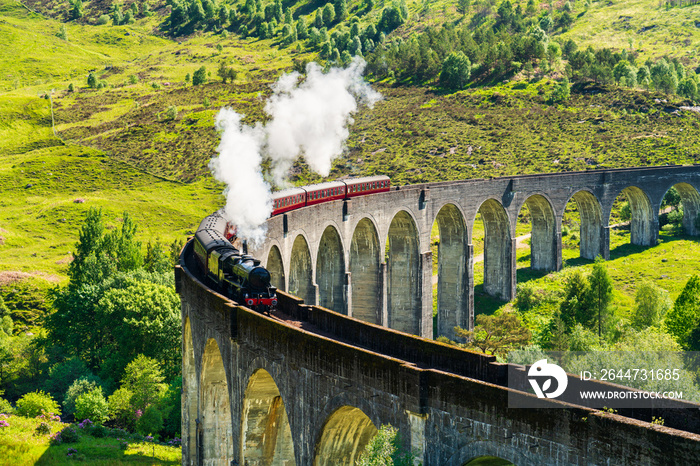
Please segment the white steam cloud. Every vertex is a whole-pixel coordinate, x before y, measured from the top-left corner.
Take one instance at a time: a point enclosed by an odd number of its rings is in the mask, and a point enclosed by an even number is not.
[[[222,131],[221,141],[217,149],[219,156],[211,160],[210,167],[216,179],[225,183],[227,200],[223,215],[238,228],[238,235],[252,242],[262,241],[265,233],[262,225],[272,212],[272,199],[270,187],[263,177],[261,166],[263,159],[270,159],[275,183],[281,184],[295,160],[302,155],[312,170],[323,176],[329,175],[332,161],[342,153],[349,132],[348,127],[353,121],[351,115],[358,110],[358,102],[371,106],[382,97],[361,78],[365,63],[362,59],[357,58],[345,69],[333,68],[325,74],[315,62],[308,65],[305,79],[300,82],[300,75],[295,72],[283,75],[273,87],[273,92],[264,109],[271,117],[266,125],[257,124],[253,127],[241,124],[242,115],[229,108],[223,108],[216,117],[216,129]]]

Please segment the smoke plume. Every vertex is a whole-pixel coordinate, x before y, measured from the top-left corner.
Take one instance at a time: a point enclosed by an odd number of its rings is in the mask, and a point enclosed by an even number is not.
[[[217,149],[219,156],[211,160],[210,167],[216,179],[228,185],[225,192],[227,200],[223,215],[238,228],[238,235],[254,243],[263,240],[265,232],[262,226],[272,211],[272,199],[269,184],[264,180],[261,164],[264,159],[270,159],[273,178],[278,185],[284,184],[284,177],[296,159],[303,155],[310,168],[322,176],[328,176],[332,161],[342,153],[349,132],[348,127],[353,122],[352,115],[358,108],[358,102],[372,106],[381,96],[361,79],[365,64],[363,60],[356,58],[346,69],[333,68],[325,74],[315,62],[308,65],[305,79],[300,81],[300,74],[295,72],[283,75],[272,88],[273,92],[264,109],[270,118],[266,125],[257,124],[253,127],[241,123],[243,116],[228,108],[223,108],[216,117],[216,127],[221,133],[221,141]]]

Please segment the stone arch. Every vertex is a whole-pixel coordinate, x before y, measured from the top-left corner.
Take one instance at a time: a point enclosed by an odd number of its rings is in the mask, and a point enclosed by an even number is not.
[[[353,233],[350,249],[350,264],[349,268],[351,276],[352,317],[375,324],[381,324],[382,298],[382,292],[380,284],[380,278],[381,250],[377,230],[372,221],[367,218],[363,218],[358,223]]]
[[[306,238],[302,235],[298,235],[294,241],[291,254],[289,284],[289,292],[294,295],[304,300],[305,303],[312,305],[316,303],[316,297],[315,288],[312,281],[312,267],[310,251]]]
[[[329,225],[324,231],[319,244],[316,265],[316,282],[319,288],[319,305],[342,314],[346,314],[345,265],[343,248],[340,236],[334,226]]]
[[[530,248],[531,252],[530,259],[530,266],[532,270],[554,271],[558,269],[557,234],[557,228],[554,211],[551,204],[547,198],[540,194],[535,194],[528,197],[524,203],[528,208],[530,214],[531,228]]]
[[[418,231],[412,216],[405,211],[400,211],[393,218],[388,231],[387,251],[388,255],[387,261],[388,289],[387,303],[389,327],[401,331],[417,335],[420,335],[421,313],[421,297],[422,281],[420,264]]]
[[[183,442],[182,458],[185,465],[192,465],[196,463],[197,441],[197,410],[198,406],[196,369],[191,327],[190,320],[187,316],[184,323],[183,338],[182,385],[181,408],[182,417],[181,420],[181,426]]]
[[[438,226],[439,233],[438,254],[437,311],[437,326],[434,337],[445,336],[455,341],[454,327],[471,328],[470,302],[473,298],[471,294],[469,279],[472,273],[467,228],[461,211],[453,204],[447,204],[440,209],[435,220]]]
[[[649,198],[643,190],[635,186],[629,186],[622,190],[620,194],[624,194],[628,201],[631,209],[630,236],[630,240],[631,244],[643,246],[652,246],[656,244],[658,231],[658,220],[653,209]]]
[[[682,222],[685,233],[691,236],[696,236],[700,235],[700,195],[695,187],[690,184],[683,182],[674,185],[681,198],[681,203],[683,210],[683,218]]]
[[[523,452],[512,446],[489,441],[476,441],[468,444],[464,446],[450,457],[445,466],[464,466],[476,459],[486,457],[496,458],[510,462],[512,464],[520,466],[536,466],[542,463],[541,459],[536,455]]]
[[[271,284],[282,291],[286,291],[285,280],[284,265],[282,260],[282,256],[279,249],[276,245],[273,245],[268,254],[267,265],[266,267],[270,273],[271,277]]]
[[[358,408],[350,406],[342,406],[332,413],[324,424],[321,434],[315,449],[314,466],[353,466],[361,454],[367,444],[377,432],[377,428],[366,414]]]
[[[580,257],[587,259],[593,260],[599,255],[606,257],[607,245],[603,244],[604,238],[602,234],[603,224],[603,215],[601,205],[596,196],[587,190],[582,190],[575,193],[572,197],[576,204],[579,214],[580,221],[579,234],[579,245]]]
[[[206,465],[228,464],[233,458],[233,446],[231,416],[231,412],[227,379],[219,346],[214,338],[210,338],[206,343],[202,361],[201,390],[201,415],[198,436],[198,446],[201,450],[201,462]]]
[[[490,295],[505,300],[509,300],[515,298],[515,262],[513,252],[513,241],[511,237],[510,221],[504,208],[497,200],[489,199],[482,203],[479,209],[484,225],[484,280],[483,287],[485,292]]]
[[[263,369],[257,369],[250,378],[244,394],[241,436],[241,464],[252,466],[292,466],[296,464],[295,459],[294,445],[286,409],[278,388],[270,373]]]

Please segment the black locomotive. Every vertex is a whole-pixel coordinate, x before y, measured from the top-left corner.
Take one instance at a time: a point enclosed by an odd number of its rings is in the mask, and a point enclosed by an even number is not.
[[[276,288],[270,284],[271,279],[269,271],[260,265],[260,261],[247,254],[243,254],[230,243],[231,236],[225,237],[229,232],[229,226],[225,219],[217,212],[205,218],[201,223],[194,237],[194,249],[196,261],[205,277],[206,281],[221,293],[226,295],[235,301],[257,311],[269,313],[270,309],[276,307],[277,303]]]

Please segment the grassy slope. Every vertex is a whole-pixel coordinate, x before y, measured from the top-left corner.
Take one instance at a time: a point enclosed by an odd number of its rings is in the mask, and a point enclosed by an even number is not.
[[[23,115],[32,117],[21,124],[0,129],[0,140],[25,140],[29,147],[38,147],[25,153],[6,153],[0,166],[0,196],[2,208],[0,258],[0,269],[28,272],[45,272],[64,276],[79,226],[83,223],[85,211],[92,206],[102,207],[109,225],[115,226],[124,211],[130,212],[138,222],[142,241],[157,240],[168,242],[191,234],[198,221],[219,203],[218,187],[209,181],[186,184],[165,180],[145,173],[90,148],[62,143],[45,126],[50,119],[48,101],[41,99],[16,99],[12,100],[15,109],[27,108]],[[22,132],[25,125],[40,129],[28,136]],[[7,108],[2,117],[12,113]]]
[[[366,111],[357,118],[348,145],[350,152],[336,164],[336,176],[350,170],[364,174],[383,172],[391,175],[395,183],[409,183],[556,171],[586,170],[595,168],[699,162],[700,147],[697,136],[700,128],[700,115],[691,112],[669,113],[668,104],[654,102],[654,95],[611,88],[581,87],[566,106],[552,106],[543,102],[549,86],[548,82],[530,83],[526,88],[510,83],[493,88],[480,88],[442,95],[420,88],[379,88],[386,98],[371,111]]]
[[[582,47],[592,46],[596,48],[609,47],[617,50],[628,49],[632,40],[632,49],[638,51],[642,60],[667,55],[677,57],[683,62],[694,67],[698,66],[698,47],[700,43],[700,29],[696,26],[700,5],[696,5],[668,9],[659,2],[650,0],[625,0],[613,2],[602,1],[594,2],[587,11],[583,10],[583,2],[577,2],[576,13],[580,15],[571,30],[564,34],[562,38],[572,38]]]
[[[95,438],[80,431],[80,442],[50,446],[48,434],[41,435],[34,433],[41,420],[16,416],[10,416],[5,418],[9,425],[0,429],[0,465],[69,465],[78,462],[94,465],[109,465],[114,466],[135,463],[143,465],[180,465],[182,449],[149,443],[129,440],[129,447],[125,450],[120,449],[120,443],[124,440],[110,437]],[[60,430],[68,424],[49,420],[52,434]],[[68,449],[75,449],[78,453],[71,457],[67,457]]]
[[[3,180],[3,245],[0,249],[0,270],[44,270],[63,276],[83,210],[92,205],[103,205],[112,221],[125,210],[135,213],[145,239],[153,235],[167,241],[190,230],[202,215],[218,206],[217,188],[209,180],[206,165],[218,142],[212,123],[217,109],[227,104],[246,114],[251,122],[263,118],[261,97],[269,93],[269,84],[296,58],[314,58],[266,41],[203,33],[174,41],[152,35],[164,16],[157,14],[128,26],[93,26],[67,22],[68,42],[56,37],[62,22],[31,13],[12,0],[0,0],[0,42],[8,52],[0,58],[0,86],[13,91],[0,95],[0,150],[3,158],[0,174]],[[445,95],[423,88],[378,87],[387,99],[357,116],[345,157],[337,161],[332,175],[386,173],[401,183],[603,167],[697,162],[699,118],[694,114],[672,115],[653,99],[665,96],[612,89],[576,88],[568,105],[554,107],[544,103],[551,84],[544,80],[522,87],[511,83]],[[642,34],[663,36],[666,43],[680,41],[678,33],[700,6],[665,11],[645,0],[615,4],[594,3],[567,34],[585,45],[624,47],[642,18],[654,18],[657,28]],[[429,24],[461,20],[451,2],[408,2],[412,20],[394,33],[407,36]],[[205,65],[213,75],[221,59],[232,65],[239,73],[234,85],[213,82],[197,87],[185,86],[184,76]],[[51,132],[48,102],[35,96],[52,88],[58,139]],[[362,14],[359,1],[349,3],[350,16],[359,15],[362,23],[376,19],[383,6],[380,2],[371,14]],[[87,90],[85,80],[89,69],[110,85],[103,90]],[[612,24],[621,14],[632,16],[630,28],[608,28],[594,35],[589,31]],[[304,1],[294,5],[295,15],[305,14],[309,23],[318,4]],[[653,48],[645,41],[645,54],[692,52],[693,47]],[[319,180],[301,166],[297,183]],[[178,118],[169,121],[164,114],[170,106],[177,106]],[[45,11],[61,19],[57,2]],[[71,82],[79,91],[71,94],[64,91]],[[15,253],[21,246],[28,254]],[[622,9],[637,9],[628,15]]]

